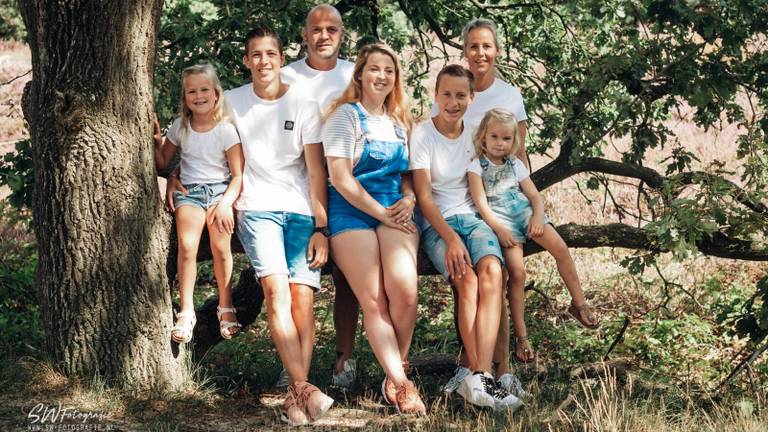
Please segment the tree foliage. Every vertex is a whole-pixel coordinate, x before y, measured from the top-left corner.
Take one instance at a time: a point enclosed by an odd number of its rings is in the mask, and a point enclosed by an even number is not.
[[[765,32],[768,27],[768,2],[761,0],[722,2],[715,1],[589,0],[562,2],[518,2],[499,1],[389,0],[385,1],[341,1],[336,5],[343,14],[348,37],[344,53],[351,57],[357,44],[380,37],[403,54],[409,74],[408,81],[418,114],[428,102],[428,93],[421,83],[438,62],[456,61],[461,29],[470,18],[482,16],[493,19],[499,26],[504,55],[499,64],[499,75],[522,88],[531,121],[530,152],[555,156],[553,161],[532,175],[541,190],[583,171],[593,173],[585,187],[610,190],[612,178],[627,177],[637,188],[637,207],[631,210],[617,205],[620,221],[642,228],[654,252],[667,251],[682,259],[696,249],[723,257],[768,260],[768,210],[765,205],[768,180],[768,120],[764,115],[768,101],[768,53]],[[248,80],[242,61],[242,36],[256,23],[268,24],[282,34],[289,49],[289,60],[301,55],[300,32],[306,12],[315,2],[303,0],[230,2],[180,0],[167,3],[161,23],[155,86],[160,116],[167,124],[177,107],[180,69],[198,60],[208,60],[218,67],[225,87],[240,85]],[[739,125],[738,172],[729,172],[719,160],[699,171],[691,169],[700,157],[682,146],[664,121],[690,106],[697,126],[708,129],[727,123]],[[604,157],[610,139],[631,139],[631,144],[616,161]],[[649,150],[666,149],[671,156],[660,162],[647,159]],[[634,269],[642,269],[645,259],[643,254]]]

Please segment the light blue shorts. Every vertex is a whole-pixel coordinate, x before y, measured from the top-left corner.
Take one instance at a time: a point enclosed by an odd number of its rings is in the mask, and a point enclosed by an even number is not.
[[[504,226],[512,232],[515,242],[522,244],[529,238],[528,231],[530,220],[532,216],[532,208],[530,203],[526,196],[521,192],[516,190],[509,190],[502,195],[494,197],[489,197],[488,201],[491,209]],[[552,224],[545,215],[544,220],[544,224]]]
[[[255,270],[257,279],[276,274],[287,274],[289,283],[302,284],[309,286],[316,290],[320,288],[321,268],[310,269],[307,251],[310,239],[313,234],[314,226],[314,217],[290,212],[244,211],[240,210],[237,216],[237,233],[241,243]]]
[[[493,231],[479,216],[473,213],[452,215],[445,220],[448,224],[460,237],[471,257],[473,266],[477,267],[477,263],[484,257],[491,255],[497,257],[503,265],[504,260],[498,239]],[[449,280],[449,275],[445,266],[445,255],[447,247],[445,242],[433,227],[429,226],[422,235],[422,247],[438,271]]]
[[[180,191],[173,191],[174,206],[177,208],[184,205],[192,205],[203,209],[207,209],[218,203],[222,198],[228,186],[229,182],[221,182],[217,183],[185,184],[184,187],[189,191],[187,195]]]

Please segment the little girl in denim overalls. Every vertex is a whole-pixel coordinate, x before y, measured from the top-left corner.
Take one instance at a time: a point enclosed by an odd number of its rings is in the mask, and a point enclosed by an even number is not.
[[[159,138],[159,125],[155,124],[155,161],[158,169],[164,169],[179,150],[181,154],[181,181],[183,188],[174,192],[169,206],[175,214],[178,242],[178,274],[181,310],[176,314],[176,323],[171,332],[171,338],[178,343],[185,343],[191,340],[196,319],[193,298],[196,276],[196,256],[203,228],[207,225],[219,295],[219,306],[216,311],[220,321],[220,335],[227,340],[238,333],[241,326],[234,314],[231,297],[232,254],[229,247],[234,225],[232,205],[239,195],[242,183],[243,155],[239,137],[236,129],[229,119],[220,82],[213,67],[208,64],[199,64],[185,69],[182,74],[182,93],[180,115],[169,128],[165,141]],[[176,181],[174,172],[168,181]]]
[[[530,238],[543,247],[556,259],[558,269],[572,297],[569,313],[587,328],[596,328],[599,322],[593,315],[584,296],[574,262],[565,243],[546,217],[541,198],[524,164],[515,157],[520,143],[516,118],[511,112],[498,108],[487,111],[474,136],[474,141],[477,157],[468,169],[468,179],[473,199],[483,218],[496,233],[504,250],[505,263],[509,276],[507,295],[510,303],[510,315],[515,331],[515,357],[524,363],[535,359],[529,341],[524,319],[524,294],[525,270],[523,262],[523,244]]]

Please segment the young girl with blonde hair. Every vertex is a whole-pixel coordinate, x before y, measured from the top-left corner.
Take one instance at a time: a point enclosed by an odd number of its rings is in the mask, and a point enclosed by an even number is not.
[[[216,311],[220,321],[220,335],[227,340],[238,333],[241,326],[237,321],[231,298],[232,255],[230,248],[231,236],[234,230],[233,204],[241,191],[243,163],[243,155],[238,134],[229,117],[219,80],[212,66],[206,63],[188,67],[183,71],[179,117],[171,125],[164,140],[156,141],[155,160],[158,169],[164,169],[180,149],[181,154],[180,177],[183,188],[173,193],[173,201],[169,204],[176,217],[178,244],[178,274],[181,309],[176,315],[176,323],[171,333],[172,340],[181,343],[190,342],[196,320],[193,295],[196,278],[196,256],[203,228],[207,226],[213,258],[214,272],[219,292],[219,305]]]
[[[572,257],[566,244],[546,218],[541,198],[529,175],[528,169],[516,156],[521,144],[517,119],[511,112],[498,108],[487,111],[473,137],[477,157],[469,167],[468,178],[472,198],[482,217],[496,234],[503,249],[506,266],[509,276],[507,294],[509,302],[510,315],[515,332],[515,355],[518,360],[526,362],[535,359],[530,345],[524,320],[524,284],[526,276],[523,260],[523,244],[530,238],[543,247],[555,258],[559,272],[571,294],[572,302],[568,311],[586,327],[596,327],[598,323],[587,304]]]

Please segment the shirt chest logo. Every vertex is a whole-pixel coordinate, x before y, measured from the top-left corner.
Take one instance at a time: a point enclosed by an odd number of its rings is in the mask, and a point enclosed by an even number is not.
[[[284,123],[284,130],[287,130],[292,131],[294,128],[294,122],[289,120],[286,120]]]

